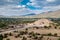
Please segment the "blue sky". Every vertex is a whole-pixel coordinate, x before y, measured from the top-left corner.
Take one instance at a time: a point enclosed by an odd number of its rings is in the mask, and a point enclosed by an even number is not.
[[[60,0],[0,0],[0,15],[9,16],[17,16],[29,14],[33,13],[38,14],[42,13],[43,12],[52,11],[59,10],[60,8]]]

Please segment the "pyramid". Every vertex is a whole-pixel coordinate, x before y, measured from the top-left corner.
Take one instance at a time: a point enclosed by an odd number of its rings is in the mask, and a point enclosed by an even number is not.
[[[50,20],[46,19],[40,19],[38,20],[33,23],[29,24],[29,26],[35,26],[40,27],[49,26],[51,22],[52,23],[54,23]]]

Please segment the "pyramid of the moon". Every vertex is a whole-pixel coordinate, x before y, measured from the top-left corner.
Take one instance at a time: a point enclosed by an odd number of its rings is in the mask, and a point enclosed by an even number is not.
[[[42,26],[40,27],[49,26],[51,22],[52,24],[53,22],[47,19],[41,19],[39,20],[38,20],[33,23],[29,24],[29,26]]]

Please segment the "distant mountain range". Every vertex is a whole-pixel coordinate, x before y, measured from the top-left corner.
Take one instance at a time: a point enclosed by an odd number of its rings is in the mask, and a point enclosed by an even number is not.
[[[29,13],[31,14],[21,15],[24,16],[32,16],[37,14],[34,13]]]
[[[60,10],[56,10],[58,11],[51,11],[43,13],[37,14],[38,15],[27,16],[23,16],[23,18],[60,18]]]
[[[0,19],[1,17],[6,18],[60,18],[60,10],[56,10],[58,11],[55,11],[51,12],[53,11],[43,13],[37,14],[35,14],[33,13],[20,16],[8,16],[10,17],[6,16],[2,16],[1,14]]]

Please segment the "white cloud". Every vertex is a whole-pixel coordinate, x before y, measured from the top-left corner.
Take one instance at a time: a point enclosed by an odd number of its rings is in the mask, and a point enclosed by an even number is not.
[[[22,5],[22,7],[26,7],[26,5]]]
[[[60,9],[60,5],[56,6],[46,6],[42,9],[53,11],[58,10]]]
[[[23,7],[20,5],[15,6],[18,8],[19,8]]]
[[[5,6],[0,8],[0,12],[1,14],[0,15],[9,15],[7,16],[16,15],[16,16],[19,15],[17,16],[22,15],[33,13],[38,14],[44,12],[51,11],[55,10],[53,11],[60,9],[60,5],[56,6],[46,6],[42,8],[44,9],[38,10],[32,10],[28,8],[22,7],[17,8],[18,5],[8,5],[10,6]]]
[[[49,2],[54,2],[56,0],[45,0]]]
[[[6,15],[10,16],[17,15],[15,16],[19,15],[17,16],[21,15],[28,14],[32,12],[27,8],[26,9],[23,5],[23,8],[22,6],[20,7],[19,5],[19,7],[16,5],[8,5],[10,6],[5,6],[0,8],[0,15],[5,15],[6,17]]]
[[[50,11],[54,11],[60,9],[60,5],[52,6],[46,6],[46,4],[48,4],[50,2],[54,2],[56,0],[48,0],[44,1],[38,0],[39,1],[35,0],[30,0],[31,2],[30,4],[30,2],[26,4],[28,5],[35,6],[33,7],[39,8],[43,5],[42,9],[38,10],[32,10],[28,8],[26,8],[26,5],[16,5],[19,3],[18,1],[22,1],[20,0],[16,1],[18,0],[12,1],[14,0],[7,0],[12,3],[13,1],[14,4],[13,5],[9,3],[8,5],[0,6],[0,15],[10,15],[8,16],[13,15],[23,15],[33,13],[38,14],[44,12]],[[7,3],[6,2],[6,4],[7,4]],[[10,4],[10,5],[9,6],[9,4]],[[16,3],[17,3],[17,4],[16,4]]]
[[[34,2],[36,0],[30,0],[30,2]]]
[[[25,8],[27,6],[25,5],[15,5],[16,8]]]
[[[36,14],[39,14],[43,12],[51,11],[55,11],[60,9],[60,5],[56,6],[46,6],[42,8],[44,9],[38,10],[32,10],[30,11]]]

